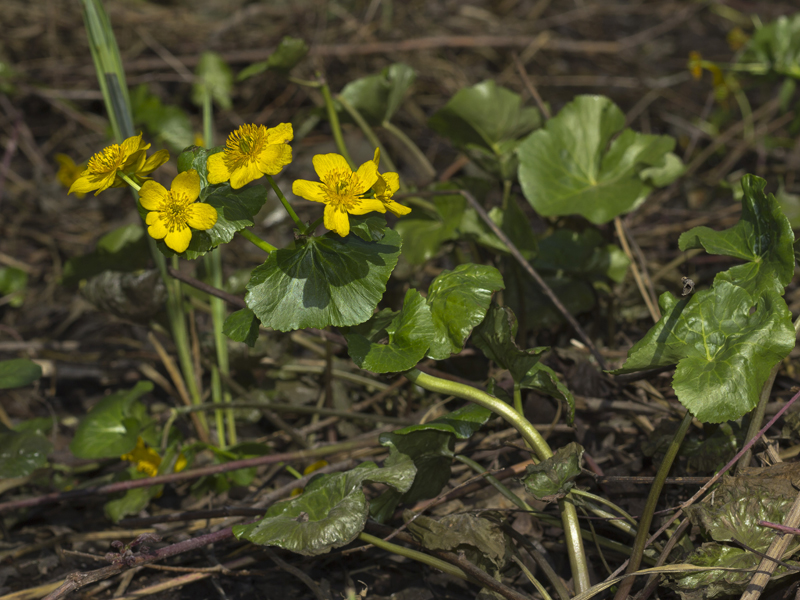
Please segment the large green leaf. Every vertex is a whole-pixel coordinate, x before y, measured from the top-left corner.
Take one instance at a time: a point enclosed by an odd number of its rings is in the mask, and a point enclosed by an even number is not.
[[[153,384],[148,381],[140,381],[130,390],[116,392],[100,400],[80,422],[70,445],[70,449],[74,455],[80,458],[91,459],[118,457],[133,450],[142,431],[148,421],[143,404],[137,402],[139,397],[153,389]]]
[[[782,298],[772,290],[757,297],[752,296],[744,289],[719,278],[712,289],[702,291],[679,301],[667,291],[658,300],[663,316],[640,341],[630,349],[626,363],[614,373],[625,373],[677,364],[673,386],[680,402],[702,422],[718,423],[739,418],[756,406],[762,388],[773,366],[785,357],[795,345],[795,333],[788,308]]]
[[[381,242],[367,242],[353,234],[343,238],[331,231],[320,237],[300,238],[293,246],[273,252],[264,264],[254,270],[247,288],[246,302],[264,326],[283,331],[312,327],[349,326],[360,324],[370,318],[385,289],[387,280],[398,260],[401,244],[399,234],[388,228]]]
[[[377,74],[366,76],[348,83],[339,95],[357,110],[367,121],[371,125],[376,126],[390,120],[399,107],[407,91],[413,83],[416,77],[415,71],[409,66],[402,63],[394,63]]]
[[[0,361],[0,389],[6,389],[22,387],[29,385],[40,378],[42,375],[42,370],[40,366],[34,362],[28,359],[10,359],[12,360]]]
[[[37,432],[31,431],[17,431],[11,430],[0,424],[0,479],[7,478],[25,477],[38,468],[45,466],[48,454],[54,449],[51,442]]]
[[[237,538],[246,539],[256,544],[276,546],[309,556],[319,555],[347,544],[357,537],[365,525],[370,506],[361,488],[365,481],[385,484],[401,492],[408,490],[414,480],[416,470],[410,458],[393,451],[382,469],[372,462],[366,462],[347,472],[321,475],[311,480],[301,497],[273,505],[257,523],[233,526],[233,531]]]
[[[465,211],[466,201],[463,196],[456,194],[444,196],[437,196],[433,199],[433,203],[436,208],[436,214],[430,215],[420,210],[413,211],[413,216],[399,219],[394,228],[403,239],[403,255],[410,264],[422,264],[436,255],[443,243],[456,237],[456,233]],[[442,189],[439,185],[433,189]]]
[[[784,288],[793,278],[795,261],[793,249],[794,235],[790,224],[773,194],[765,195],[766,180],[747,174],[742,179],[743,196],[741,218],[737,224],[725,231],[715,231],[707,227],[696,227],[682,234],[679,239],[679,249],[704,248],[708,253],[735,257],[749,262],[730,269],[718,275],[717,280],[725,280],[742,287],[755,296],[768,289],[782,296]]]
[[[523,388],[534,389],[563,401],[568,409],[568,421],[572,422],[574,418],[574,398],[568,388],[561,383],[554,371],[540,362],[541,356],[548,348],[544,346],[523,351],[516,345],[515,338],[518,326],[514,313],[508,308],[492,304],[483,321],[475,330],[472,340],[484,353],[489,358],[503,368],[508,369],[514,381]]]
[[[565,496],[574,485],[574,480],[581,472],[581,463],[584,449],[574,441],[565,446],[558,449],[553,456],[537,464],[528,466],[523,480],[526,490],[537,499],[548,502],[554,501]]]
[[[774,21],[757,29],[738,62],[749,67],[749,71],[758,74],[764,74],[770,71],[795,78],[800,80],[800,12],[790,16],[782,15]]]
[[[579,214],[596,224],[608,222],[618,215],[631,210],[642,203],[656,184],[663,186],[680,175],[675,158],[669,155],[675,144],[672,137],[639,134],[627,129],[619,133],[624,127],[625,115],[610,99],[600,96],[579,96],[546,123],[545,128],[532,133],[518,146],[519,178],[524,194],[535,210],[544,217]]]
[[[246,343],[250,347],[254,346],[259,334],[259,323],[252,310],[245,308],[231,313],[226,319],[223,328],[223,333],[231,339],[235,341]]]
[[[198,106],[203,107],[205,95],[207,92],[215,102],[223,109],[231,109],[231,96],[233,89],[233,76],[230,68],[221,55],[211,51],[204,51],[201,56],[197,66],[195,79],[192,90],[192,101]]]
[[[491,416],[491,412],[484,408],[471,404],[428,423],[415,425],[381,435],[379,439],[381,444],[412,458],[417,469],[417,475],[412,486],[407,491],[388,490],[372,502],[370,511],[374,519],[382,522],[391,517],[399,503],[404,502],[410,504],[422,499],[431,498],[439,494],[450,479],[454,445],[456,439],[469,439]]]
[[[431,311],[425,299],[414,289],[409,289],[405,296],[403,308],[385,328],[388,339],[387,345],[373,342],[365,335],[359,332],[359,325],[351,329],[345,334],[348,342],[348,351],[351,357],[360,368],[380,373],[405,371],[415,366],[425,355],[435,334]]]
[[[517,94],[488,80],[468,88],[460,89],[444,107],[435,113],[429,121],[430,127],[453,142],[458,147],[467,153],[481,167],[504,180],[510,179],[518,166],[514,152],[521,138],[541,125],[541,116],[536,108],[524,107],[522,98]]]
[[[147,238],[141,224],[129,224],[116,229],[106,234],[99,239],[94,251],[83,256],[70,258],[65,264],[61,283],[66,286],[77,286],[81,279],[87,279],[107,270],[126,272],[134,271],[145,268],[148,264],[150,259]]]
[[[428,291],[428,300],[436,336],[431,341],[428,356],[437,360],[442,360],[461,351],[467,338],[475,327],[482,321],[490,304],[493,292],[504,289],[503,278],[495,267],[468,263],[460,265],[454,270],[442,272],[431,284]]]
[[[275,51],[264,61],[258,62],[250,65],[241,71],[237,76],[237,81],[241,81],[267,70],[271,70],[285,75],[298,63],[305,57],[308,52],[308,46],[303,39],[285,36],[281,41]]]

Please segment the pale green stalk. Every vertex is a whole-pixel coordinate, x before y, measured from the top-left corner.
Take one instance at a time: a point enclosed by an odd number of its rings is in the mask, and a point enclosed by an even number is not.
[[[279,187],[270,175],[264,175],[287,212],[299,229],[302,234],[306,234],[308,229],[302,222],[283,194]]]
[[[277,248],[258,237],[247,229],[243,229],[237,232],[240,236],[249,241],[256,246],[268,253],[274,252]]]
[[[416,368],[403,373],[411,382],[433,392],[456,396],[473,402],[490,410],[501,417],[516,429],[541,460],[545,460],[553,455],[552,451],[544,438],[524,417],[504,402],[482,391],[467,385],[438,378],[422,372]],[[582,541],[577,512],[569,494],[559,501],[566,545],[576,590],[578,594],[590,588],[590,583],[587,563]]]
[[[328,116],[335,142],[340,153],[348,163],[352,170],[356,170],[355,164],[350,156],[344,141],[340,123],[338,117],[327,81],[321,85],[321,89],[325,102]]]
[[[406,148],[415,158],[419,165],[424,171],[427,180],[433,180],[436,176],[436,171],[426,156],[412,140],[400,129],[388,120],[384,120],[381,126],[394,135]]]
[[[385,163],[386,168],[385,171],[393,172],[397,172],[397,168],[385,148],[381,143],[373,130],[358,110],[354,107],[344,98],[340,95],[336,95],[336,99],[348,113],[364,134],[371,145],[380,149],[381,161]]]
[[[411,559],[467,581],[469,580],[466,574],[458,567],[447,562],[424,553],[388,542],[378,537],[363,532],[358,535],[361,540],[391,553]]]

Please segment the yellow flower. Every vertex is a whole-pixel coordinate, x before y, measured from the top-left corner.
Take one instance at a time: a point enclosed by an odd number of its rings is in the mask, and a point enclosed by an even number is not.
[[[398,203],[392,199],[393,194],[399,189],[399,176],[397,173],[389,172],[390,173],[378,174],[378,178],[373,187],[375,193],[375,197],[382,202],[387,210],[398,216],[406,215],[411,212],[411,209]],[[373,161],[377,169],[380,159],[380,149],[376,148]]]
[[[343,237],[350,233],[348,214],[360,215],[373,211],[385,213],[386,208],[380,200],[372,198],[364,198],[363,194],[369,191],[378,179],[377,166],[372,160],[361,165],[357,171],[353,172],[344,158],[337,154],[315,155],[312,160],[316,172],[322,183],[303,180],[295,181],[292,189],[294,194],[308,200],[325,203],[324,218],[325,227]]]
[[[688,65],[687,65],[692,75],[695,80],[700,80],[702,77],[703,66],[702,63],[702,58],[699,52],[693,51],[690,52]]]
[[[121,144],[112,144],[90,158],[86,168],[71,186],[69,192],[84,193],[95,191],[95,195],[111,187],[126,186],[126,182],[117,176],[118,172],[122,171],[126,176],[143,180],[156,168],[168,161],[169,155],[168,150],[159,150],[148,159],[145,151],[151,147],[142,141],[142,133],[127,139]]]
[[[137,471],[144,473],[151,477],[155,476],[161,463],[161,457],[153,450],[146,446],[143,439],[139,437],[135,448],[129,453],[122,455],[120,459],[132,462],[136,464]]]
[[[81,174],[86,168],[87,164],[85,163],[78,165],[66,154],[59,153],[54,156],[59,165],[59,169],[56,175],[59,182],[65,187],[69,189],[75,181],[79,178]],[[79,192],[75,194],[79,198],[83,198],[86,193]]]
[[[156,476],[162,460],[159,454],[154,450],[146,446],[143,439],[138,437],[136,447],[132,451],[121,456],[122,459],[136,464],[137,471],[144,473],[151,477]],[[175,473],[181,472],[187,465],[187,461],[183,453],[180,453],[176,460],[174,468]]]
[[[292,124],[282,123],[275,127],[268,129],[264,125],[244,124],[229,135],[223,152],[211,155],[207,162],[209,183],[216,184],[230,180],[231,188],[238,189],[264,175],[277,175],[292,159],[292,149],[287,143],[293,139]]]
[[[140,203],[148,212],[146,219],[149,235],[156,239],[164,239],[167,246],[178,253],[184,252],[189,245],[192,235],[192,229],[207,230],[214,226],[218,216],[215,208],[205,203],[195,203],[200,193],[200,178],[197,172],[193,169],[179,174],[173,181],[169,192],[160,184],[152,180],[145,182],[140,191]]]

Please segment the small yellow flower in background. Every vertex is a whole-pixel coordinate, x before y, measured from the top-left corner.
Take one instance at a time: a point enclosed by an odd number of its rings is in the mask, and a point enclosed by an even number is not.
[[[125,175],[143,180],[155,169],[169,160],[169,154],[167,150],[160,150],[147,159],[146,150],[150,148],[150,144],[144,143],[141,134],[127,139],[121,144],[112,144],[90,158],[86,168],[71,186],[69,192],[84,193],[95,191],[95,196],[110,187],[120,187],[126,185],[125,181],[117,177],[118,172],[122,171]]]
[[[143,439],[139,437],[135,448],[129,453],[122,455],[121,459],[131,462],[136,464],[137,471],[144,473],[151,477],[155,476],[161,463],[161,457],[152,449],[147,447]]]
[[[731,50],[735,52],[739,50],[746,45],[750,38],[741,28],[737,26],[730,30],[726,36],[726,40]]]
[[[143,439],[139,436],[136,446],[132,451],[121,456],[122,460],[128,461],[136,464],[137,471],[144,473],[151,477],[156,476],[162,460],[159,454],[151,448],[147,447]],[[177,457],[174,468],[175,473],[181,472],[187,465],[187,461],[182,452]]]
[[[209,183],[216,184],[230,181],[231,188],[238,189],[264,175],[277,175],[292,159],[292,149],[288,144],[293,138],[292,124],[282,123],[277,126],[269,129],[262,125],[244,124],[228,136],[224,151],[210,156],[207,162]]]
[[[313,473],[318,470],[321,469],[329,464],[326,460],[322,459],[309,465],[304,469],[303,474],[304,476]],[[291,493],[291,497],[295,497],[303,493],[304,488],[294,488]]]
[[[215,208],[205,203],[195,203],[200,193],[200,178],[196,170],[193,169],[179,174],[173,181],[169,191],[160,184],[152,180],[145,182],[140,191],[140,203],[148,212],[146,219],[149,235],[156,239],[164,239],[167,246],[180,254],[188,248],[193,233],[190,227],[199,230],[207,230],[214,226],[218,216]]]
[[[84,163],[78,165],[73,161],[71,157],[65,154],[59,153],[54,156],[59,165],[59,169],[56,175],[57,179],[65,188],[69,189],[72,185],[80,176],[88,164]],[[75,194],[79,198],[83,198],[86,193],[79,192]]]
[[[692,75],[695,80],[700,80],[702,77],[703,66],[702,65],[702,58],[699,52],[693,51],[689,55],[689,61],[687,65]]]
[[[363,195],[373,187],[378,179],[377,166],[374,161],[369,161],[361,165],[355,173],[341,155],[333,154],[315,155],[312,160],[316,172],[322,183],[303,180],[295,181],[292,189],[294,194],[311,201],[324,203],[324,226],[343,237],[348,236],[350,228],[348,214],[359,215],[374,211],[385,213],[386,208],[380,200],[373,198],[364,198]]]
[[[382,202],[387,210],[398,216],[406,215],[411,212],[411,209],[398,203],[392,199],[393,195],[399,188],[399,176],[397,173],[389,172],[390,173],[378,174],[378,178],[373,187],[375,193],[375,197]],[[380,149],[376,147],[373,160],[377,169],[380,159]]]

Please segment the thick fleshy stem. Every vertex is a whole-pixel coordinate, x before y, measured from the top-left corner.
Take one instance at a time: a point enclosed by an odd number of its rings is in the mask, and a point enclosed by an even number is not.
[[[303,235],[307,232],[307,228],[302,222],[283,194],[279,187],[270,175],[264,175],[287,212]]]
[[[127,183],[132,188],[138,193],[141,189],[140,185],[131,179],[125,174],[122,172],[118,172],[117,175]]]
[[[501,417],[516,429],[541,460],[549,459],[553,453],[546,441],[526,419],[506,403],[482,391],[467,385],[438,378],[422,372],[417,369],[412,369],[403,373],[411,382],[430,391],[456,396],[473,402],[490,410]],[[569,559],[576,591],[580,593],[590,588],[589,573],[582,541],[577,512],[569,494],[559,502]]]
[[[246,229],[243,229],[237,232],[242,237],[246,239],[256,246],[268,253],[274,252],[277,248],[268,243]]]

